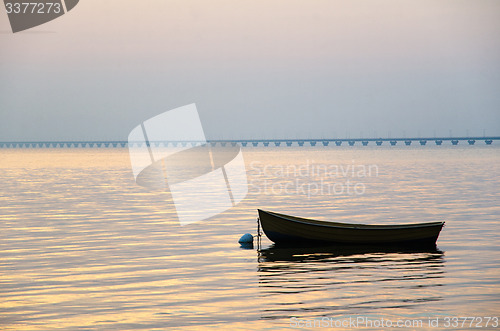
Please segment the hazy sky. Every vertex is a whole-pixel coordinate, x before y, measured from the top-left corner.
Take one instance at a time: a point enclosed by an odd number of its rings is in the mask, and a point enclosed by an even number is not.
[[[465,135],[500,134],[500,1],[438,1],[314,0],[292,1],[149,0],[145,1],[113,0],[82,0],[72,11],[55,20],[24,32],[12,34],[4,8],[0,9],[0,140],[126,140],[129,132],[142,121],[170,109],[196,102],[208,138],[336,137],[383,136],[440,135]]]

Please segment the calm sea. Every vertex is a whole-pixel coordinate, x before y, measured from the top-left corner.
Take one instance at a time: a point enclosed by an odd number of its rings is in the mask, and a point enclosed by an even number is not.
[[[250,190],[245,200],[235,207],[206,221],[180,227],[170,195],[150,191],[134,183],[127,149],[0,149],[0,330],[89,330],[236,329],[282,329],[302,325],[313,319],[343,320],[350,317],[377,320],[422,320],[425,328],[429,319],[437,319],[442,329],[447,317],[482,317],[481,326],[485,329],[486,317],[500,316],[500,147],[474,146],[315,147],[243,148]],[[390,224],[446,220],[435,250],[364,250],[340,247],[280,249],[264,238],[261,251],[241,248],[237,241],[245,232],[256,234],[257,208],[317,219],[344,222]],[[455,329],[470,327],[461,321]]]

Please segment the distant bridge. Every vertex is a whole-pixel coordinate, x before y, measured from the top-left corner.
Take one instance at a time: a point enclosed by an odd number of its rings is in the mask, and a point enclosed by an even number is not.
[[[429,142],[439,146],[448,141],[452,145],[457,145],[461,142],[469,145],[473,145],[477,142],[483,142],[487,145],[491,145],[496,140],[500,140],[499,136],[485,136],[481,137],[426,137],[404,138],[339,138],[317,139],[250,139],[206,140],[212,146],[233,146],[240,145],[244,147],[249,146],[257,147],[258,146],[327,146],[331,145],[340,146],[344,145],[353,146],[358,145],[367,146],[371,143],[380,146],[385,143],[389,145],[394,146],[399,144],[409,146],[413,144],[425,145]],[[12,142],[0,142],[0,148],[115,148],[140,147],[146,144],[158,147],[189,146],[198,146],[204,142],[198,141],[151,141],[147,143],[143,142],[112,141],[14,141]]]

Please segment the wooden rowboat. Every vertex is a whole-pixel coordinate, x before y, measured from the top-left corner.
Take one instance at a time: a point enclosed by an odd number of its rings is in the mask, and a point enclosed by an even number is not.
[[[263,231],[270,240],[278,244],[285,243],[316,242],[329,242],[347,244],[435,244],[441,230],[445,222],[436,222],[409,224],[393,225],[377,225],[355,224],[332,222],[328,222],[308,219],[260,210],[259,208],[258,212]]]

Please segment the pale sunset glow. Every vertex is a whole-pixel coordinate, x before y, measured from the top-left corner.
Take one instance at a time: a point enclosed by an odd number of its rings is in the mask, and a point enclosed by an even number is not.
[[[500,328],[500,203],[500,0],[33,0],[4,0],[0,13],[0,330],[285,330],[289,329],[370,330],[494,330]]]

